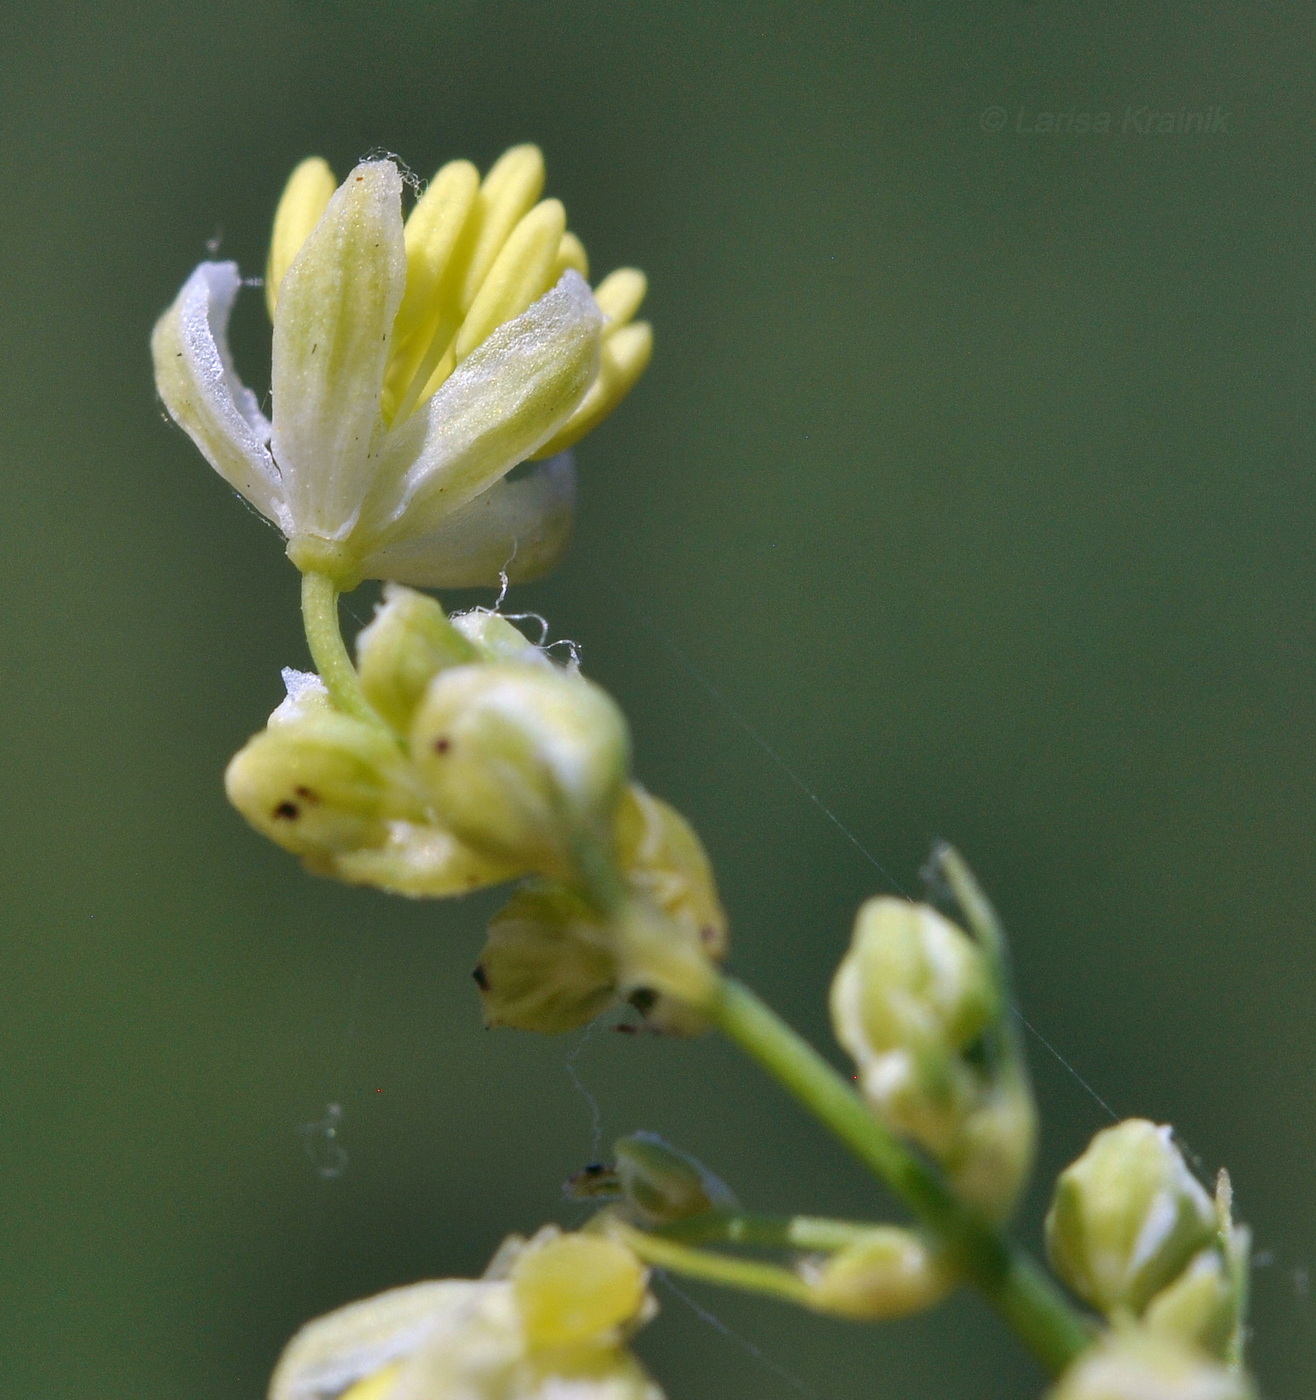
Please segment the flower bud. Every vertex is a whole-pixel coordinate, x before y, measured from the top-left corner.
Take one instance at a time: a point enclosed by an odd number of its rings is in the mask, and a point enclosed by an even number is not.
[[[878,1320],[907,1316],[935,1306],[955,1287],[955,1277],[916,1232],[892,1226],[873,1227],[867,1238],[845,1247],[821,1262],[812,1260],[801,1268],[811,1292],[811,1305],[819,1310],[859,1320]]]
[[[710,978],[709,953],[720,957],[726,946],[726,923],[703,850],[692,830],[674,810],[631,783],[622,801],[616,824],[616,855],[625,884],[639,897],[603,916],[568,885],[544,882],[522,890],[490,924],[489,937],[476,971],[487,1024],[555,1034],[587,1023],[626,991],[651,1028],[678,1034],[697,1034],[707,1027],[693,1007],[705,995]]]
[[[410,750],[442,823],[478,852],[571,883],[581,880],[581,858],[610,856],[612,826],[626,778],[630,747],[624,719],[608,695],[583,677],[554,668],[492,663],[454,668],[435,676],[414,720]]]
[[[253,737],[232,759],[224,775],[228,798],[253,827],[289,851],[305,857],[322,857],[382,844],[387,838],[389,820],[421,816],[421,805],[411,785],[404,758],[394,743],[376,727],[328,710],[281,718],[277,710],[270,727]]]
[[[1255,1392],[1248,1378],[1238,1371],[1227,1369],[1193,1348],[1168,1339],[1132,1329],[1116,1331],[1081,1355],[1050,1394],[1049,1400],[1255,1400]]]
[[[404,821],[390,821],[384,844],[335,854],[326,872],[347,883],[368,886],[412,898],[440,898],[460,895],[517,878],[524,870],[478,854],[442,828],[429,824]]]
[[[862,1091],[877,1113],[940,1158],[953,1150],[979,1089],[979,1075],[958,1056],[995,1019],[1000,1002],[983,952],[962,931],[931,908],[892,898],[871,899],[860,910],[851,947],[838,969],[830,995],[835,1035],[856,1061]]]
[[[519,662],[532,665],[551,666],[552,662],[542,648],[533,643],[507,618],[499,613],[476,608],[470,612],[454,615],[450,624],[474,647],[478,660],[494,662]]]
[[[654,1132],[637,1132],[615,1143],[616,1171],[622,1195],[633,1214],[640,1223],[650,1228],[714,1211],[735,1209],[738,1204],[734,1195],[722,1181],[693,1157],[673,1147]]]
[[[1225,1359],[1238,1322],[1238,1300],[1221,1252],[1215,1245],[1201,1251],[1175,1281],[1151,1300],[1142,1318],[1149,1332],[1196,1346],[1209,1355]]]
[[[356,646],[362,688],[369,703],[398,734],[407,735],[416,708],[434,676],[441,670],[475,661],[478,651],[448,620],[437,600],[393,583],[384,585],[384,600],[370,623],[357,637]]]
[[[1139,1314],[1150,1299],[1178,1277],[1193,1256],[1212,1241],[1218,1227],[1212,1202],[1188,1168],[1172,1140],[1172,1128],[1132,1118],[1098,1133],[1082,1156],[1060,1175],[1046,1224],[1048,1252],[1058,1272],[1080,1296],[1108,1315],[1120,1309]]]
[[[629,883],[667,916],[689,930],[711,957],[722,960],[727,949],[727,919],[719,898],[710,862],[696,833],[680,813],[633,781],[628,787],[618,812],[616,841],[619,861]]]
[[[540,885],[522,889],[490,923],[488,939],[475,971],[486,1024],[550,1034],[564,1032],[589,1023],[615,1000],[617,992],[617,962],[606,925],[571,890],[558,885]]]
[[[1028,1180],[1035,1152],[1037,1131],[1037,1112],[1030,1088],[1021,1077],[1013,1077],[987,1090],[981,1101],[966,1115],[959,1137],[943,1163],[955,1194],[990,1220],[1003,1223],[1011,1216]]]
[[[602,1235],[553,1233],[546,1229],[516,1259],[509,1270],[513,1295],[518,1306],[526,1342],[531,1349],[552,1349],[603,1343],[614,1344],[622,1338],[628,1325],[639,1320],[647,1299],[647,1270],[624,1244]]]

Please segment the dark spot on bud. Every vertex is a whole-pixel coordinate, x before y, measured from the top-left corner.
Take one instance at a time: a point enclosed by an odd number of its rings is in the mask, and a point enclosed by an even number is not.
[[[295,795],[310,805],[318,805],[321,800],[319,794],[312,789],[304,785],[299,785],[294,789]]]
[[[479,988],[483,991],[489,991],[489,981],[482,964],[477,964],[472,974],[474,980]]]
[[[711,947],[715,945],[718,940],[718,932],[712,925],[703,925],[699,932],[700,940],[705,947]]]
[[[300,813],[300,809],[297,804],[290,801],[284,801],[274,808],[272,816],[275,820],[284,820],[291,821],[296,819]]]
[[[628,1001],[641,1015],[647,1015],[654,1007],[657,1001],[657,994],[650,989],[639,988],[629,996]]]
[[[433,748],[436,753],[443,754],[447,753],[451,747],[451,739],[445,736],[441,736],[434,741]]]

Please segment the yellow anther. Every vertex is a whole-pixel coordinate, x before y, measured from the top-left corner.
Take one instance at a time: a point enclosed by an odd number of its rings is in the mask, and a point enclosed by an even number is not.
[[[391,417],[410,384],[419,376],[423,386],[460,325],[457,285],[463,270],[480,183],[478,172],[469,161],[452,161],[439,170],[406,221],[404,234],[407,257],[407,288],[395,322],[391,357],[384,390],[386,416]]]
[[[610,335],[605,325],[598,376],[570,419],[557,435],[535,454],[536,460],[552,456],[573,445],[613,411],[634,385],[648,364],[652,351],[652,329],[646,321],[617,327]]]
[[[615,1330],[639,1314],[645,1299],[647,1273],[634,1254],[621,1243],[599,1235],[567,1234],[528,1250],[514,1264],[511,1276],[514,1296],[520,1308],[526,1341],[533,1348],[552,1348],[615,1340]]]
[[[494,329],[517,316],[549,288],[558,250],[565,232],[566,217],[563,205],[556,198],[541,202],[522,218],[511,233],[484,279],[458,334],[455,349],[458,363],[487,338]]]
[[[338,1400],[384,1400],[391,1390],[402,1369],[402,1362],[395,1362],[370,1376],[354,1384],[340,1396]]]
[[[476,203],[474,236],[459,299],[463,311],[470,308],[485,278],[507,239],[520,220],[534,205],[543,189],[545,172],[542,154],[537,146],[527,144],[511,148],[496,162],[485,177]]]
[[[335,178],[328,164],[322,158],[314,157],[302,161],[295,169],[288,181],[276,211],[265,279],[265,291],[268,310],[272,320],[275,311],[279,286],[289,266],[324,212],[337,186]]]
[[[594,290],[595,299],[611,327],[617,327],[630,322],[643,300],[647,290],[647,280],[643,272],[633,268],[620,268],[608,275]],[[608,335],[609,327],[605,326],[604,335]]]
[[[582,242],[576,235],[568,231],[563,236],[559,245],[558,253],[551,280],[554,284],[566,270],[573,269],[583,277],[588,279],[588,257]]]

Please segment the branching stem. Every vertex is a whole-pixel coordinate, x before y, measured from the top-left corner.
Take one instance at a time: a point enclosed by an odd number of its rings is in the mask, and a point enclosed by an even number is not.
[[[1088,1328],[1057,1287],[1025,1251],[962,1204],[950,1191],[939,1172],[891,1134],[825,1059],[744,985],[729,977],[721,980],[718,993],[707,1013],[717,1026],[780,1082],[899,1197],[940,1242],[959,1271],[978,1288],[1050,1373],[1057,1375],[1092,1341]]]
[[[741,1212],[723,1212],[719,1211],[684,1219],[656,1229],[653,1233],[659,1237],[691,1244],[721,1243],[817,1251],[835,1251],[863,1241],[872,1235],[877,1225],[808,1216],[783,1217]]]
[[[694,1278],[775,1297],[806,1306],[811,1305],[811,1295],[807,1284],[790,1270],[780,1266],[696,1249],[674,1240],[643,1232],[614,1219],[608,1222],[608,1232],[631,1248],[635,1254],[649,1264]]]

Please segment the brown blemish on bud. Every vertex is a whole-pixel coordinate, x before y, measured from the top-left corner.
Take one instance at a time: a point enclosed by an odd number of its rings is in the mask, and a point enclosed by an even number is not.
[[[296,820],[300,813],[300,809],[296,803],[289,801],[284,801],[276,806],[271,814],[274,820]]]
[[[435,740],[432,747],[435,752],[441,754],[446,754],[451,749],[451,739],[445,736],[441,736]]]
[[[482,964],[477,964],[472,974],[474,980],[479,988],[483,991],[489,991],[489,980]]]

